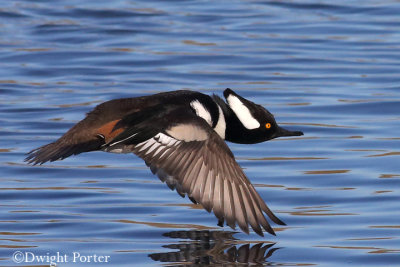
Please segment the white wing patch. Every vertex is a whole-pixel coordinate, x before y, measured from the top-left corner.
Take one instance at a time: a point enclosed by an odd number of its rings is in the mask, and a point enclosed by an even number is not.
[[[236,115],[242,124],[249,130],[258,128],[260,127],[260,123],[252,116],[249,110],[237,97],[233,95],[229,95],[227,98],[227,101],[229,105]]]
[[[191,124],[178,124],[178,125],[171,127],[165,131],[170,135],[170,136],[178,140],[187,141],[185,142],[196,141],[202,141],[207,140],[208,136],[207,132],[202,129],[201,127]]]
[[[202,104],[197,100],[195,100],[191,102],[190,105],[195,111],[197,116],[198,116],[202,118],[211,126],[212,124],[212,120],[210,112],[205,108],[203,104]]]
[[[145,150],[146,155],[154,151],[155,151],[154,155],[153,156],[157,155],[163,148],[180,145],[181,141],[177,140],[162,133],[158,133],[157,135],[147,140],[136,145],[137,148],[139,148],[138,152],[141,152]]]
[[[226,123],[224,115],[222,110],[220,106],[218,105],[219,114],[218,121],[214,129],[217,133],[223,140],[225,139]]]

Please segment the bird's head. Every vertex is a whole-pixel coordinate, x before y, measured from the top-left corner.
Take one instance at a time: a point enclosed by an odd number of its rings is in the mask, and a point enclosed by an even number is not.
[[[260,105],[254,103],[244,98],[237,94],[229,88],[224,91],[224,97],[225,97],[229,107],[232,112],[228,119],[226,135],[226,140],[237,143],[249,143],[247,144],[263,142],[279,137],[288,136],[300,136],[304,133],[300,131],[291,131],[283,128],[278,125],[274,117],[270,112]]]

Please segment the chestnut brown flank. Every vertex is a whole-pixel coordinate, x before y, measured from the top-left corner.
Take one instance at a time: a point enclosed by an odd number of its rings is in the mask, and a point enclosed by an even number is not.
[[[115,125],[121,120],[114,120],[104,125],[97,130],[98,134],[102,134],[105,138],[105,142],[107,143],[122,132],[125,130],[122,128],[114,129]]]

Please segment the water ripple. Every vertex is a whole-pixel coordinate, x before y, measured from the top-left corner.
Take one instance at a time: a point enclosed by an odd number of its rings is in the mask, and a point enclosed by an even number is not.
[[[12,255],[17,250],[40,254],[75,251],[85,254],[111,255],[112,265],[129,266],[135,263],[141,266],[188,264],[228,265],[233,264],[259,265],[388,266],[399,262],[399,212],[399,114],[400,18],[398,1],[277,1],[235,0],[230,2],[184,1],[82,1],[15,0],[5,1],[0,9],[0,114],[0,214],[1,238],[0,265],[13,266]],[[107,100],[181,89],[188,89],[220,94],[227,87],[231,87],[247,98],[268,108],[285,128],[304,131],[305,135],[299,138],[281,139],[254,145],[229,144],[238,161],[270,207],[288,226],[274,228],[278,235],[263,238],[218,228],[215,217],[170,190],[150,173],[143,162],[134,156],[95,152],[40,166],[28,166],[23,161],[26,152],[55,140],[96,105]]]

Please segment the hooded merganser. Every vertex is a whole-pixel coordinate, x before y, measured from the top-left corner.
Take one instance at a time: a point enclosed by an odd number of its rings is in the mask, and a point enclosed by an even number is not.
[[[223,93],[227,103],[216,95],[210,96],[197,92],[184,90],[161,93],[149,96],[111,100],[98,105],[82,120],[56,141],[30,151],[25,161],[34,165],[66,158],[83,152],[98,151],[121,153],[133,153],[142,158],[150,169],[155,174],[172,189],[176,189],[177,193],[183,197],[187,194],[192,201],[201,205],[209,212],[213,211],[218,220],[218,225],[223,226],[224,221],[234,230],[237,223],[244,232],[249,233],[249,224],[257,234],[264,236],[261,226],[269,233],[275,235],[274,231],[265,218],[263,211],[274,222],[281,225],[286,225],[272,213],[241,169],[224,140],[244,144],[253,144],[284,136],[299,136],[304,134],[299,131],[289,131],[278,126],[273,115],[264,108],[240,96],[228,88]]]

